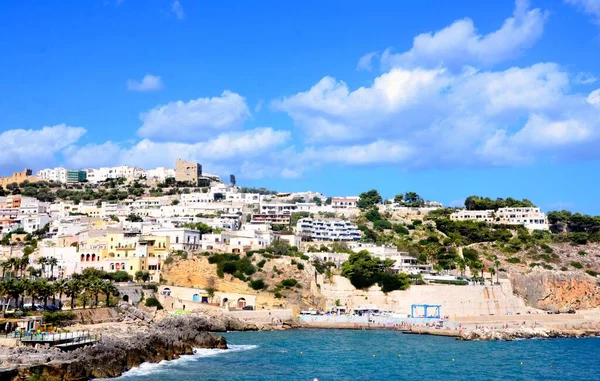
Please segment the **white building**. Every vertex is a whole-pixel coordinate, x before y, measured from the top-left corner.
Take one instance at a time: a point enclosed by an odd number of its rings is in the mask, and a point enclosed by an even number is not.
[[[97,183],[105,181],[108,179],[124,178],[128,180],[134,180],[139,178],[145,175],[145,171],[141,168],[130,166],[118,166],[116,167],[103,167],[95,169],[91,168],[85,170],[87,174],[87,180],[91,183]]]
[[[533,230],[549,230],[547,217],[538,207],[518,207],[516,208],[500,208],[496,211],[492,210],[462,210],[452,213],[450,217],[453,220],[473,220],[498,224],[513,225],[523,225],[526,229]]]
[[[170,246],[172,251],[182,250],[186,251],[200,249],[201,235],[199,231],[186,228],[162,228],[160,229],[151,230],[151,234],[156,236],[169,237]]]
[[[147,180],[154,180],[163,182],[166,178],[175,178],[175,169],[162,167],[158,167],[154,169],[145,170],[144,175],[145,175]]]
[[[460,210],[452,213],[450,216],[450,220],[472,220],[486,222],[494,222],[494,210]]]
[[[67,183],[67,169],[62,167],[58,167],[54,168],[50,168],[41,170],[36,173],[36,177],[43,180],[63,183]]]
[[[310,218],[302,218],[297,223],[297,233],[305,239],[311,239],[317,241],[357,241],[361,239],[361,234],[356,225],[354,225],[347,221],[328,221],[314,220]]]
[[[533,230],[547,230],[549,229],[547,217],[546,217],[545,213],[541,212],[540,208],[532,207],[520,207],[516,208],[501,208],[495,213],[496,221],[501,224],[523,224],[526,229]]]
[[[359,197],[336,197],[331,199],[331,206],[336,209],[343,209],[356,208],[359,200]]]
[[[274,203],[260,202],[260,214],[273,214],[286,215],[291,214],[295,212],[307,212],[314,213],[318,212],[319,208],[315,203]]]

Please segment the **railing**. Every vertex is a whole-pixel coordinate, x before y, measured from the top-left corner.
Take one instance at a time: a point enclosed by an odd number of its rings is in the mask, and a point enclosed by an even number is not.
[[[92,334],[87,331],[77,332],[67,332],[57,333],[49,332],[31,333],[18,331],[20,332],[13,332],[14,336],[7,336],[12,337],[19,338],[22,343],[46,343],[50,345],[67,344],[75,344],[83,342],[96,342],[102,340],[102,334]]]

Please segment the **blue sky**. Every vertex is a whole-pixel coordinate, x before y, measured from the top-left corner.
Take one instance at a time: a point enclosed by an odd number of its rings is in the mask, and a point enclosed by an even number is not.
[[[60,165],[75,168],[128,164],[144,167],[173,166],[177,157],[200,161],[206,172],[237,175],[239,184],[285,190],[314,190],[330,195],[351,195],[376,187],[386,197],[410,190],[452,206],[472,194],[494,197],[527,197],[546,210],[565,208],[600,215],[600,202],[597,197],[600,149],[600,0],[510,1],[491,2],[426,0],[417,2],[381,1],[344,1],[262,2],[171,0],[24,1],[5,3],[0,14],[0,173],[5,174],[28,167],[35,170]]]

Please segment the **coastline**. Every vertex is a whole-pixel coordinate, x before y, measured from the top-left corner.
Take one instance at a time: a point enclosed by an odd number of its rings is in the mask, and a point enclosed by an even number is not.
[[[150,324],[130,321],[75,326],[72,328],[85,329],[97,333],[102,333],[103,339],[100,343],[66,352],[62,352],[54,346],[49,348],[40,346],[32,347],[21,346],[17,347],[2,347],[0,353],[0,379],[14,381],[33,378],[47,380],[87,380],[93,378],[112,378],[120,376],[125,372],[144,363],[158,363],[164,360],[168,361],[176,359],[183,355],[193,355],[196,348],[221,349],[228,349],[226,338],[214,332],[256,330],[256,326],[246,324],[240,321],[226,317],[219,318],[195,314],[188,314],[179,316],[168,316],[158,322]]]
[[[311,329],[369,330],[388,330],[397,331],[403,334],[424,335],[450,337],[463,341],[484,340],[490,341],[543,338],[575,338],[600,336],[600,321],[588,321],[582,316],[577,320],[566,323],[549,322],[525,321],[520,318],[491,320],[487,317],[472,317],[464,318],[469,322],[451,321],[443,321],[443,326],[436,326],[430,323],[413,324],[409,323],[379,323],[333,322],[304,322],[300,324],[302,328]],[[539,315],[537,320],[547,320],[544,315]]]

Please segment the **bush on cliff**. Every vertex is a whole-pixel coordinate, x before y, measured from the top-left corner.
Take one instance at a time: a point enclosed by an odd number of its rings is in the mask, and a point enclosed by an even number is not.
[[[153,297],[149,297],[151,298],[146,299],[145,304],[146,307],[157,307],[157,310],[162,310],[163,308],[162,304],[160,302],[157,298]]]
[[[582,269],[583,267],[583,265],[579,262],[573,261],[572,263],[571,261],[571,266],[577,269]]]
[[[48,323],[53,324],[58,326],[65,325],[69,322],[75,319],[76,315],[74,313],[70,312],[57,311],[53,312],[49,311],[45,311],[42,316],[44,323]]]
[[[250,281],[249,284],[250,287],[255,290],[261,290],[265,288],[266,286],[266,285],[263,279],[256,279]]]

